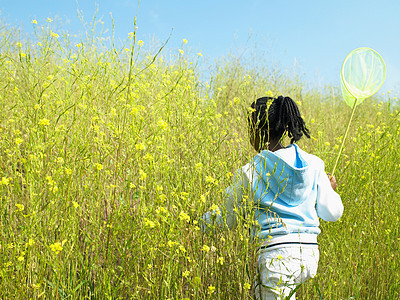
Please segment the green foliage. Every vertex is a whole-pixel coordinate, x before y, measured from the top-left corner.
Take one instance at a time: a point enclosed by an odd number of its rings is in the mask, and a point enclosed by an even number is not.
[[[198,219],[213,205],[223,202],[223,191],[230,183],[232,174],[255,154],[248,143],[246,111],[251,101],[260,96],[286,94],[297,100],[313,135],[309,141],[301,141],[300,146],[325,160],[328,172],[333,164],[349,112],[336,89],[306,91],[299,80],[262,66],[249,68],[234,59],[219,63],[210,83],[203,83],[197,66],[199,58],[188,57],[183,50],[167,62],[162,53],[145,52],[133,32],[122,49],[104,47],[102,40],[91,37],[74,43],[68,35],[54,33],[50,25],[43,29],[37,29],[35,43],[17,40],[13,30],[2,26],[0,46],[0,179],[0,298],[43,298],[222,299],[248,299],[255,274],[256,246],[250,239],[245,219],[232,231],[216,231],[214,235],[203,235]],[[346,213],[338,223],[323,223],[320,238],[321,261],[317,278],[303,285],[298,292],[298,299],[319,299],[319,294],[328,299],[393,299],[400,287],[399,263],[399,182],[397,176],[400,165],[399,139],[400,121],[395,98],[383,102],[375,98],[366,101],[357,111],[348,143],[336,174]]]

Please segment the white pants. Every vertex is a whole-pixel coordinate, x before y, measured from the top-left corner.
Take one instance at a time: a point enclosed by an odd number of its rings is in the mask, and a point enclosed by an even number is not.
[[[292,245],[287,247],[283,247],[271,250],[267,248],[260,251],[258,258],[258,273],[256,276],[254,291],[254,297],[258,300],[268,300],[285,299],[298,285],[315,276],[318,268],[319,254],[318,246]],[[290,298],[290,300],[295,300],[295,293]]]

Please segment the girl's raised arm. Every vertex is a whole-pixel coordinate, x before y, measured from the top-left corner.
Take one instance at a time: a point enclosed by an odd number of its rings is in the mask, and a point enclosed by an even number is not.
[[[334,222],[338,220],[342,216],[344,208],[341,199],[340,195],[334,191],[333,187],[337,186],[335,179],[332,185],[332,181],[324,171],[321,171],[319,178],[317,189],[317,198],[316,207],[317,213],[319,217],[326,221]]]

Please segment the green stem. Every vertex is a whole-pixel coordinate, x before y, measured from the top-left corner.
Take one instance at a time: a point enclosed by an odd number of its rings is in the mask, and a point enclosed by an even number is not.
[[[354,115],[355,109],[356,109],[357,101],[358,99],[356,98],[354,103],[353,106],[352,112],[349,120],[347,126],[344,137],[342,141],[342,143],[337,157],[336,160],[333,170],[331,174],[331,176],[334,176],[334,173],[336,169],[339,159],[342,153],[345,141],[347,137],[351,122]]]

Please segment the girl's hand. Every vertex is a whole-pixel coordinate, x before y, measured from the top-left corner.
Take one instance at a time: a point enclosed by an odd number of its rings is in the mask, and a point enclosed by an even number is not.
[[[328,177],[330,181],[331,186],[333,190],[336,190],[337,186],[338,186],[335,176],[333,176],[329,173],[328,172]]]

